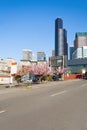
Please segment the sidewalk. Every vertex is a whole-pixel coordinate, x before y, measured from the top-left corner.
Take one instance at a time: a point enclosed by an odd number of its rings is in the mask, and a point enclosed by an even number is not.
[[[13,88],[18,89],[28,88],[30,85],[30,88],[34,89],[35,88],[44,87],[52,85],[51,84],[55,85],[53,84],[61,82],[63,81],[45,81],[47,82],[37,83],[27,85],[25,84],[20,84],[19,86],[17,85],[11,85],[10,87],[10,84],[6,84],[2,85],[0,83],[0,91],[2,90],[11,89],[15,89]]]
[[[0,84],[0,90],[8,88],[10,86],[7,84],[2,84],[4,85]]]
[[[33,89],[36,88],[44,87],[52,85],[54,86],[61,83],[70,82],[81,80],[83,79],[74,79],[72,80],[57,81],[49,81],[35,84],[26,85],[22,85],[22,84],[19,86],[15,86],[11,85],[11,88],[9,84],[4,85],[0,85],[0,91],[3,90],[11,89],[15,90],[15,89],[19,90],[20,89],[24,89],[29,88],[29,87]]]

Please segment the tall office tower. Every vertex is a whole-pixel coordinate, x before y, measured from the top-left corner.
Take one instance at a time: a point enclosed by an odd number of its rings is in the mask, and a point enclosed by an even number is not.
[[[75,50],[78,48],[85,46],[87,46],[87,32],[77,32],[75,36],[74,45]]]
[[[43,52],[37,52],[37,60],[40,61],[46,61],[46,54]]]
[[[87,58],[87,32],[77,32],[75,35],[74,46],[74,50],[75,50],[73,54],[73,59],[83,58]]]
[[[72,60],[72,55],[74,51],[74,46],[70,46],[69,48],[70,54],[70,60]]]
[[[55,56],[65,56],[63,55],[68,56],[68,50],[67,37],[67,32],[64,28],[63,30],[63,22],[61,18],[57,18],[55,21]]]
[[[22,60],[32,60],[33,55],[31,50],[25,49],[23,49],[22,54]]]

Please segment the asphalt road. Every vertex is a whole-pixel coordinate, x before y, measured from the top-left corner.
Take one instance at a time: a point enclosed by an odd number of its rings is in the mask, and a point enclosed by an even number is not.
[[[87,80],[74,80],[70,81],[64,81],[52,82],[41,85],[37,85],[30,90],[23,88],[16,89],[12,88],[1,90],[0,91],[0,130],[87,130]]]

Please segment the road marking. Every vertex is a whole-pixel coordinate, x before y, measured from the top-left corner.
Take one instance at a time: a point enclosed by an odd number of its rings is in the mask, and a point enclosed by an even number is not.
[[[81,87],[83,87],[87,86],[87,84],[82,84]]]
[[[0,110],[0,114],[5,112],[7,111],[3,110],[1,112]]]
[[[65,89],[64,91],[63,91],[56,93],[55,93],[51,95],[52,97],[57,96],[63,94],[67,92]]]

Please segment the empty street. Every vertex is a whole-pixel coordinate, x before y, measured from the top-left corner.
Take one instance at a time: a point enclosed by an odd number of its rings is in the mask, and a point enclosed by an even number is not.
[[[0,92],[0,130],[87,130],[87,80],[77,79],[78,80],[62,81],[58,81],[45,83],[37,85],[32,85],[32,89],[20,88],[11,88],[1,89]]]

